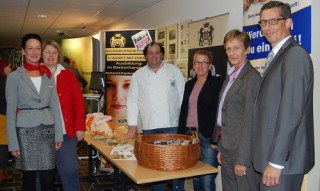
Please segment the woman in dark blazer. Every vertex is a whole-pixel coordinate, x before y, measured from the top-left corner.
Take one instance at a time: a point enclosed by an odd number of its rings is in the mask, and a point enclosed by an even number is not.
[[[225,35],[224,44],[228,59],[232,66],[224,82],[220,93],[219,104],[217,119],[217,132],[221,131],[220,140],[218,134],[215,135],[217,141],[219,138],[218,147],[218,161],[221,165],[222,185],[224,191],[254,191],[258,190],[259,182],[258,174],[254,170],[252,166],[252,140],[253,118],[253,106],[261,80],[260,74],[257,71],[250,63],[247,58],[250,48],[250,39],[247,33],[236,30],[231,30]]]
[[[210,68],[213,67],[212,62],[213,58],[210,52],[203,50],[199,50],[194,54],[193,61],[193,68],[196,74],[197,75],[186,83],[179,120],[178,133],[183,134],[191,135],[193,130],[197,132],[200,140],[201,154],[200,160],[213,166],[217,167],[217,151],[211,147],[213,131],[215,127],[215,120],[218,103],[219,94],[222,84],[222,79],[211,75]],[[193,182],[194,186],[194,190],[209,191],[215,191],[215,180],[216,174],[212,174],[196,177],[194,177]]]

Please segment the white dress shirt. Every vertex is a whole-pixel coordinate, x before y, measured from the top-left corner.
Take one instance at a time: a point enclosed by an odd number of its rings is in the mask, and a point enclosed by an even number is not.
[[[147,65],[139,69],[133,74],[127,100],[127,121],[129,126],[137,126],[139,113],[142,121],[142,129],[147,130],[160,128],[177,127],[180,113],[180,107],[182,102],[184,89],[184,79],[179,68],[171,64],[166,64],[164,63],[157,72],[153,72]]]

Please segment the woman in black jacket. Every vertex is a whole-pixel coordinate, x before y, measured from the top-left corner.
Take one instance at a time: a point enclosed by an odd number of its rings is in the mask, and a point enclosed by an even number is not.
[[[190,80],[186,83],[184,93],[179,120],[178,134],[184,134],[191,135],[193,130],[197,132],[200,140],[201,154],[201,161],[211,165],[217,167],[217,151],[211,147],[212,141],[213,131],[215,127],[215,121],[218,104],[219,94],[223,81],[220,77],[212,76],[210,69],[213,67],[212,62],[213,58],[210,52],[203,50],[199,50],[194,54],[193,61],[193,68],[196,74],[194,78]],[[196,177],[193,180],[194,190],[211,191],[215,191],[215,180],[216,174],[212,174]]]

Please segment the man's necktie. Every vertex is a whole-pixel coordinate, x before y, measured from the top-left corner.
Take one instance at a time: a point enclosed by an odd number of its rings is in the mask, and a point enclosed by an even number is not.
[[[266,73],[267,68],[272,60],[274,56],[274,54],[272,50],[271,50],[268,55],[267,58],[266,63],[265,61],[265,66],[264,70],[261,74],[261,76],[264,76],[265,71]]]
[[[274,56],[274,54],[272,50],[271,50],[268,55],[267,58],[265,65],[265,70],[266,70],[272,60]]]

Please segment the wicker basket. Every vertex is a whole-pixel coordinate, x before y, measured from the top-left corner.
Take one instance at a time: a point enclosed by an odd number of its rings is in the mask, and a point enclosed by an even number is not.
[[[193,166],[197,163],[199,159],[201,154],[200,147],[200,142],[197,133],[194,133],[193,136],[184,135],[178,134],[161,134],[139,135],[136,140],[134,147],[134,152],[137,159],[138,163],[143,166],[155,169],[169,171],[185,169],[189,168]],[[181,138],[185,140],[190,140],[195,139],[195,143],[193,144],[179,146],[157,145],[152,144],[153,142],[158,141],[167,141]]]

